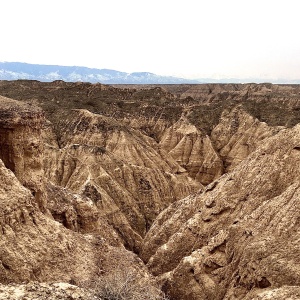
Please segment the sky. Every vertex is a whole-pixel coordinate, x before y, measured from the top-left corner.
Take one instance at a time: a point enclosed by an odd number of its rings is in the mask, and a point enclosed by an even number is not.
[[[105,68],[126,72],[151,72],[161,75],[169,75],[187,78],[223,78],[300,79],[300,40],[299,36],[300,26],[300,0],[294,0],[183,0],[66,0],[1,0],[0,23],[1,28],[0,45],[0,61],[76,66],[83,66],[101,69]]]

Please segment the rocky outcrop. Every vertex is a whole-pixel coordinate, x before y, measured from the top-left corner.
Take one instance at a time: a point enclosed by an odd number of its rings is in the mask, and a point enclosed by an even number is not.
[[[26,284],[14,284],[4,285],[0,284],[0,300],[17,300],[28,299],[51,300],[55,300],[59,299],[64,300],[89,300],[94,298],[92,292],[67,283],[46,283],[33,282]]]
[[[102,215],[94,201],[92,190],[88,195],[88,196],[71,193],[71,191],[65,188],[48,183],[47,184],[46,188],[48,199],[47,207],[49,210],[53,218],[65,227],[73,231],[84,234],[91,234],[99,236],[109,244],[116,247],[122,247],[122,242],[119,236],[108,223],[107,221]]]
[[[298,166],[300,161],[300,125],[290,130],[283,130],[273,137],[266,139],[262,145],[232,171],[207,186],[205,191],[174,204],[161,213],[146,236],[142,256],[153,274],[159,275],[166,289],[174,299],[242,299],[253,289],[279,288],[288,285],[299,286],[298,261],[299,248],[298,243],[299,235],[298,224],[300,187]]]
[[[43,151],[43,145],[40,137],[42,128],[45,121],[43,112],[39,109],[11,99],[0,96],[0,157],[8,169],[12,170],[19,180],[25,187],[29,188],[35,197],[38,204],[42,210],[46,210],[46,197],[44,188],[42,155]]]
[[[216,100],[227,98],[230,94],[236,95],[240,93],[238,92],[243,89],[243,85],[235,84],[203,84],[201,85],[190,85],[186,90],[181,93],[180,98],[183,99],[188,98],[186,97],[191,97],[196,100],[200,101],[204,104],[206,103],[210,103]]]
[[[206,185],[223,174],[223,163],[214,149],[209,137],[196,128],[194,125],[190,124],[186,118],[182,117],[181,119],[165,131],[160,141],[161,146],[177,163],[188,171],[189,176]]]
[[[109,224],[113,226],[128,248],[138,252],[142,238],[150,227],[157,215],[171,203],[184,197],[198,189],[200,185],[187,176],[186,171],[181,167],[160,148],[154,140],[127,126],[111,118],[93,114],[84,110],[79,110],[74,112],[72,116],[65,126],[66,130],[61,139],[61,149],[52,146],[48,146],[45,162],[46,177],[56,185],[66,188],[73,192],[90,198],[98,209],[101,217],[106,218]]]
[[[104,274],[117,267],[135,267],[143,270],[142,264],[135,255],[127,251],[122,247],[111,247],[100,232],[94,235],[78,233],[67,229],[62,225],[42,213],[37,206],[34,198],[29,190],[23,187],[11,171],[5,168],[4,164],[0,161],[0,236],[0,279],[2,283],[17,282],[25,282],[33,280],[44,281],[54,281],[73,282],[90,281],[96,277]]]
[[[165,131],[169,126],[170,128],[171,123],[161,118],[163,111],[159,110],[158,110],[156,114],[152,117],[150,118],[143,117],[125,118],[122,119],[122,123],[126,124],[130,127],[136,129],[140,131],[144,134],[152,138],[153,138],[158,144],[161,139]]]
[[[269,126],[265,123],[260,121],[247,113],[239,105],[231,110],[225,110],[222,114],[219,124],[212,130],[211,139],[215,148],[224,162],[225,170],[227,172],[232,170],[241,162],[261,144],[263,140],[279,132],[279,131],[285,127],[273,127]]]
[[[5,98],[1,98],[0,112],[1,118],[1,156],[5,162],[0,159],[0,280],[3,284],[35,281],[44,282],[70,282],[79,286],[83,281],[86,287],[91,283],[114,270],[123,269],[135,269],[139,277],[149,277],[148,272],[138,257],[125,249],[118,235],[102,216],[96,205],[92,188],[86,191],[86,196],[72,193],[68,189],[57,186],[45,179],[43,171],[43,159],[45,154],[41,138],[41,132],[43,121],[43,116],[39,109]],[[22,286],[13,288],[17,296],[29,286]],[[36,291],[47,290],[56,292],[54,286],[50,284],[47,288],[37,287]],[[55,148],[55,141],[49,142],[52,137],[46,134],[49,138],[45,148]],[[6,295],[11,290],[9,286],[1,289],[0,296]],[[41,186],[43,201],[43,206],[36,194]],[[32,147],[28,147],[28,141]]]
[[[284,286],[280,288],[271,289],[273,288],[267,288],[263,291],[259,289],[252,291],[243,299],[247,300],[268,300],[270,299],[275,300],[288,299],[292,300],[296,300],[300,298],[300,290],[299,286]]]

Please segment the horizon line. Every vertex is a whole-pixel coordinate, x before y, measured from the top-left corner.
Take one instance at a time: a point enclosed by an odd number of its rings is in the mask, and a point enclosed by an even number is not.
[[[285,77],[279,78],[275,78],[267,77],[269,78],[255,77],[247,77],[223,76],[217,75],[217,77],[210,76],[196,77],[188,77],[184,75],[163,75],[147,71],[136,71],[132,72],[122,71],[114,69],[93,67],[89,67],[81,65],[62,65],[58,64],[36,63],[32,63],[17,61],[4,61],[0,60],[0,63],[14,63],[30,65],[46,66],[59,67],[72,67],[100,70],[106,70],[129,74],[129,75],[137,73],[147,73],[163,77],[169,77],[186,80],[200,81],[204,81],[206,82],[192,83],[189,84],[193,84],[218,83],[225,83],[223,84],[234,83],[244,84],[249,83],[262,83],[285,84],[300,84],[300,78],[291,79],[283,78]]]

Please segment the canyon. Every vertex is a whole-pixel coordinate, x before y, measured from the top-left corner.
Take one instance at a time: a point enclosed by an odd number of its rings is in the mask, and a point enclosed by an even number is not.
[[[119,270],[125,270],[134,275],[135,281],[144,284],[151,293],[146,299],[163,299],[161,289],[169,299],[179,300],[208,299],[232,300],[237,299],[300,299],[300,167],[300,85],[248,84],[118,85],[107,85],[78,82],[17,80],[13,81],[0,81],[0,272],[0,299],[86,299],[102,299],[94,293],[97,285]]]

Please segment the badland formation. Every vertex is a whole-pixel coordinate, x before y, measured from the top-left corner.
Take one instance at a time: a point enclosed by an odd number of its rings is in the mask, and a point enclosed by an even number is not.
[[[246,84],[158,85],[108,85],[57,81],[45,83],[27,80],[0,81],[0,299],[100,299],[95,292],[98,286],[112,274],[118,274],[123,270],[134,275],[135,284],[144,283],[150,293],[146,299],[161,299],[160,288],[171,300],[300,299],[300,85]]]

